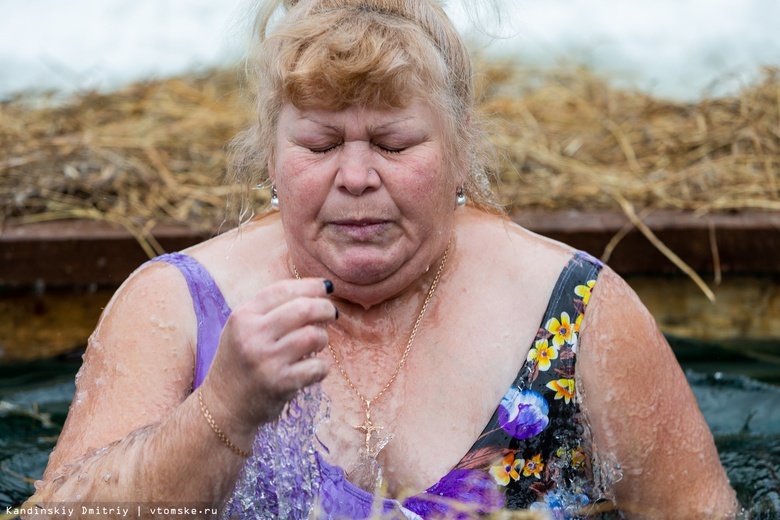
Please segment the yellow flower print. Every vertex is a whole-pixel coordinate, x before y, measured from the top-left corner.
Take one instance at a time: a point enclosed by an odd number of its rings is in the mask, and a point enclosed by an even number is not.
[[[546,386],[552,390],[556,391],[555,399],[558,400],[563,398],[567,404],[574,398],[575,390],[575,383],[574,379],[563,378],[549,382]]]
[[[519,472],[524,466],[524,459],[515,459],[514,454],[510,453],[502,459],[499,464],[491,466],[490,473],[493,477],[496,483],[505,487],[510,482],[510,478],[516,481],[519,477]]]
[[[566,312],[562,312],[560,321],[554,317],[550,319],[545,326],[546,330],[553,334],[553,345],[559,347],[564,344],[564,342],[572,344],[575,341],[574,328],[571,322],[569,314]]]
[[[558,358],[558,348],[555,346],[550,346],[547,339],[536,340],[534,347],[529,352],[527,358],[528,362],[536,362],[540,371],[547,371],[551,365],[551,360]]]
[[[579,445],[578,447],[572,450],[572,467],[576,469],[580,467],[585,461],[585,456],[582,449]]]
[[[539,479],[541,472],[544,468],[544,464],[541,460],[541,456],[542,455],[538,454],[526,461],[523,467],[523,475],[527,477],[532,475]]]
[[[588,305],[592,290],[595,285],[596,281],[594,278],[594,280],[590,280],[584,285],[579,285],[575,287],[574,291],[576,295],[581,297],[584,305]]]

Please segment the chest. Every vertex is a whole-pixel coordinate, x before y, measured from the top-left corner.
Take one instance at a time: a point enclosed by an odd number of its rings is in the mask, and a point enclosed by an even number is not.
[[[403,365],[398,369],[408,337],[399,337],[391,355],[354,346],[344,353],[337,351],[338,364],[327,349],[322,355],[331,357],[332,369],[322,386],[331,400],[331,419],[318,433],[329,450],[329,461],[344,468],[349,479],[358,486],[371,489],[373,480],[370,466],[362,455],[368,451],[374,454],[389,493],[396,496],[423,491],[435,483],[461,460],[482,432],[523,365],[544,311],[543,306],[533,305],[524,310],[517,304],[507,302],[499,307],[473,306],[466,313],[465,308],[446,305],[434,308],[428,321],[421,325]],[[370,401],[367,415],[366,400]]]

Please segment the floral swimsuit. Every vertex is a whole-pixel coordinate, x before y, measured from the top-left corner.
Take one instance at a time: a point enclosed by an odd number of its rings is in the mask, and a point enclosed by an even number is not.
[[[255,443],[255,454],[247,463],[268,467],[253,472],[248,487],[239,485],[229,508],[229,516],[263,518],[307,518],[308,514],[294,514],[292,509],[282,511],[279,499],[286,488],[303,509],[318,503],[316,518],[351,519],[377,518],[377,512],[392,518],[472,518],[501,509],[543,509],[556,518],[575,518],[584,515],[583,508],[599,497],[598,472],[592,465],[589,430],[581,413],[575,385],[575,367],[580,325],[602,264],[584,252],[577,252],[562,271],[553,291],[540,327],[522,368],[487,425],[463,459],[436,484],[422,493],[402,500],[380,499],[354,485],[345,478],[343,469],[329,464],[317,452],[308,462],[315,461],[320,478],[308,488],[300,482],[292,486],[281,486],[269,460],[277,452],[285,452],[285,465],[293,458],[288,445],[271,447],[279,437],[266,426],[261,428]],[[230,312],[214,281],[205,269],[192,258],[177,252],[155,258],[176,265],[187,279],[199,323],[197,360],[194,388],[201,384],[216,351],[220,332]],[[290,414],[286,421],[300,430],[304,420],[300,414]],[[300,497],[305,487],[313,495],[308,502]],[[241,496],[249,489],[253,497]]]
[[[595,489],[588,427],[580,411],[578,394],[575,389],[575,368],[580,326],[601,266],[600,262],[579,251],[563,270],[554,289],[541,325],[523,367],[482,434],[456,468],[488,472],[504,496],[504,509],[530,508],[562,513],[553,516],[573,517],[595,498],[599,490]]]

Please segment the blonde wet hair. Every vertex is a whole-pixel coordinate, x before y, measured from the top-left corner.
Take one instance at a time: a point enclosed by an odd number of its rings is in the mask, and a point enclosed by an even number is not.
[[[446,149],[450,174],[466,170],[465,190],[470,204],[491,212],[502,212],[489,182],[489,148],[475,110],[473,67],[467,47],[437,0],[270,0],[259,12],[255,21],[255,45],[246,62],[246,73],[255,111],[254,124],[234,139],[230,147],[232,181],[245,186],[268,185],[268,162],[272,159],[278,115],[285,102],[300,108],[320,108],[338,110],[352,105],[383,109],[404,108],[414,100],[423,100],[441,115],[447,140]],[[270,28],[270,22],[281,8],[284,16]]]

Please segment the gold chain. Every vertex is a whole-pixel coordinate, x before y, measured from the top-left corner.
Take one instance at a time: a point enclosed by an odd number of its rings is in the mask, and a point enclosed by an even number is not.
[[[450,246],[449,242],[444,253],[439,267],[414,324],[409,339],[396,369],[384,387],[371,399],[367,399],[358,389],[347,374],[331,344],[327,344],[328,349],[335,362],[337,367],[348,385],[362,402],[365,410],[366,418],[363,424],[353,427],[365,433],[365,448],[369,455],[373,455],[371,448],[371,435],[382,428],[373,425],[370,416],[370,405],[386,393],[396,379],[405,364],[419,328],[428,306],[437,287],[447,259]],[[292,267],[296,280],[301,278],[294,263]]]
[[[244,458],[249,458],[252,454],[237,447],[219,427],[207,408],[203,402],[201,389],[199,388],[197,392],[197,395],[201,411],[207,422],[218,438],[222,442],[234,453]]]

